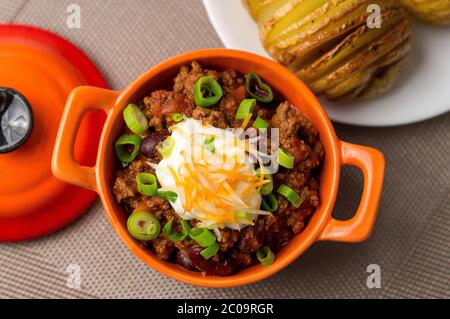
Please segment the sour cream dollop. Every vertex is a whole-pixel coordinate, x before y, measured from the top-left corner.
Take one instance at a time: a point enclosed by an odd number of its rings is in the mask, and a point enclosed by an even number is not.
[[[171,138],[174,144],[171,153],[154,166],[157,178],[163,190],[172,191],[178,194],[177,200],[171,204],[176,213],[185,220],[195,219],[199,221],[197,226],[214,229],[217,233],[218,229],[225,227],[238,230],[254,223],[258,215],[268,213],[260,210],[262,198],[259,191],[266,181],[257,174],[252,158],[249,154],[257,154],[257,150],[245,140],[240,140],[237,133],[230,129],[222,129],[205,125],[200,121],[193,119],[187,119],[171,127]]]

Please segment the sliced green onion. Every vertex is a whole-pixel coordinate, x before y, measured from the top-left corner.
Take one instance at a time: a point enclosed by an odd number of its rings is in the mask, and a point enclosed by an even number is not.
[[[210,137],[205,139],[204,143],[205,147],[209,152],[214,153],[215,153],[215,147],[214,143],[215,141],[215,137],[213,136]]]
[[[262,132],[266,131],[269,126],[269,123],[260,117],[258,116],[253,123],[253,127],[257,128],[259,130]]]
[[[194,99],[197,105],[201,107],[208,107],[215,104],[219,102],[223,95],[223,91],[221,87],[217,81],[211,77],[207,76],[201,78],[195,83],[194,88]]]
[[[189,233],[190,227],[187,221],[182,220],[181,224],[183,231],[182,233],[179,233],[174,230],[172,226],[173,226],[173,218],[172,218],[164,225],[163,230],[164,235],[170,240],[173,241],[182,241],[187,237]]]
[[[246,75],[246,89],[249,95],[256,99],[258,101],[264,103],[268,103],[272,101],[274,97],[273,92],[269,85],[268,85],[262,81],[258,74],[252,72]]]
[[[149,128],[149,124],[148,120],[143,113],[139,106],[135,104],[130,104],[123,110],[123,116],[127,126],[132,132],[138,135],[142,134]]]
[[[211,143],[215,141],[215,137],[216,136],[212,135],[206,138],[205,139],[205,144]]]
[[[281,184],[277,190],[277,193],[281,194],[283,196],[296,208],[300,207],[304,200],[301,196],[296,193],[296,192],[285,184]]]
[[[150,196],[155,195],[158,189],[157,184],[157,179],[155,175],[148,173],[139,173],[136,177],[137,187],[139,192],[147,196]]]
[[[174,148],[175,144],[175,140],[170,136],[160,144],[157,148],[158,152],[164,157],[162,158],[166,158],[170,156]]]
[[[208,247],[212,245],[216,242],[216,238],[214,234],[210,231],[208,229],[202,228],[194,228],[190,231],[189,236],[203,248]]]
[[[134,211],[129,217],[127,221],[127,226],[128,230],[132,237],[138,240],[144,241],[148,241],[156,239],[159,236],[161,228],[160,222],[158,220],[154,215],[149,212],[145,211]]]
[[[241,211],[237,211],[234,213],[235,219],[239,222],[241,222],[247,224],[251,224],[253,223],[254,215],[253,215],[250,213]]]
[[[178,123],[184,120],[184,115],[180,113],[174,113],[172,116],[172,120],[176,122],[177,123]]]
[[[254,109],[256,105],[256,99],[245,99],[241,102],[235,117],[238,120],[242,120],[246,119],[249,114],[253,113]]]
[[[274,254],[268,246],[264,246],[258,250],[256,254],[257,258],[263,266],[268,266],[272,265],[275,259],[275,255]]]
[[[136,176],[137,186],[139,192],[147,196],[157,196],[165,199],[170,202],[175,202],[178,197],[177,193],[170,191],[158,191],[157,183],[157,179],[155,175],[148,173],[140,173]]]
[[[129,163],[133,161],[138,155],[141,143],[141,138],[136,135],[123,135],[115,142],[115,151],[118,158],[121,162],[125,163]],[[132,146],[133,147],[130,153],[127,149]]]
[[[205,144],[205,147],[209,152],[214,153],[215,153],[215,147],[213,143],[209,143],[211,144]]]
[[[269,183],[265,184],[261,187],[260,191],[262,195],[268,195],[272,192],[273,188],[273,179],[272,175],[268,174],[264,174],[264,179],[270,181]],[[258,168],[256,171],[257,176],[260,176],[261,170],[261,168]]]
[[[155,195],[164,199],[168,201],[173,203],[176,202],[177,198],[178,198],[178,194],[174,192],[170,191],[157,191]]]
[[[185,234],[189,235],[190,231],[191,233],[191,228],[188,222],[184,220],[181,223],[182,228],[183,232],[183,234]]]
[[[206,260],[207,260],[216,255],[219,250],[219,246],[217,242],[215,242],[215,243],[201,251],[200,253],[202,257]]]
[[[276,212],[278,208],[278,202],[276,198],[273,194],[274,193],[270,193],[269,195],[263,197],[261,204],[261,209],[265,211],[274,212]]]
[[[285,151],[281,148],[279,148],[278,151],[278,155],[277,160],[280,165],[286,168],[291,169],[294,167],[294,156]]]

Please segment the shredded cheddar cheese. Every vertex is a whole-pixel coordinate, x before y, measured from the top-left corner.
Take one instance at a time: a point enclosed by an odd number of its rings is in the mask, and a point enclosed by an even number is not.
[[[257,175],[255,168],[248,155],[251,154],[261,162],[260,155],[256,147],[245,140],[240,139],[230,131],[202,125],[200,121],[187,119],[171,128],[173,140],[175,141],[175,146],[171,156],[165,158],[158,164],[151,164],[155,170],[159,182],[163,189],[171,190],[179,194],[176,203],[171,203],[176,213],[185,219],[196,219],[200,222],[199,226],[214,229],[217,235],[219,228],[226,227],[238,230],[254,223],[258,215],[270,213],[260,210],[261,199],[260,188],[270,181],[264,179],[264,174]],[[244,212],[254,217],[248,220],[236,219],[236,212]],[[210,140],[214,136],[214,152],[209,151],[205,146],[205,140]],[[250,119],[246,119],[247,125]]]

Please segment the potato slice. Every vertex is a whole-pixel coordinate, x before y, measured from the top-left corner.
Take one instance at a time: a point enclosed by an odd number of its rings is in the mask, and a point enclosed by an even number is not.
[[[261,41],[268,52],[278,61],[289,68],[307,83],[314,92],[332,99],[373,96],[383,92],[391,86],[400,70],[402,61],[409,51],[411,26],[407,16],[397,0],[246,0],[250,11],[259,24]],[[382,22],[381,28],[370,28],[367,23],[372,14],[368,8],[373,4],[380,6]],[[444,5],[440,2],[432,6],[433,10]],[[409,0],[422,2],[427,0]],[[450,1],[450,0],[433,0],[436,1]]]
[[[285,3],[289,1],[290,0],[260,0],[255,2],[254,8],[255,12],[256,20],[260,26],[264,25],[268,19],[270,19],[275,13],[278,9],[282,7]]]
[[[358,97],[366,99],[374,97],[387,91],[394,83],[401,71],[405,55],[410,51],[410,41],[405,41],[396,49],[373,63],[366,68],[356,73],[337,85],[324,92],[323,95],[331,100],[348,99]]]
[[[277,41],[278,38],[291,32],[311,21],[326,13],[326,12],[330,7],[330,2],[327,0],[293,0],[288,3],[278,15],[276,15],[265,24],[261,29],[261,38],[266,45],[270,45]]]
[[[268,35],[272,32],[273,28],[278,27],[282,19],[291,12],[293,8],[294,8],[299,4],[305,1],[310,1],[308,0],[289,0],[284,3],[281,7],[277,9],[275,13],[261,26],[260,31],[260,37],[263,43],[265,42]],[[321,1],[317,0],[315,1]]]
[[[291,65],[295,60],[300,59],[308,53],[324,44],[350,32],[366,22],[369,15],[367,11],[367,4],[372,0],[346,0],[339,7],[334,7],[325,14],[296,30],[295,33],[291,33],[289,38],[280,40],[275,46],[267,47],[268,52],[272,54],[280,60],[284,65]],[[383,6],[382,11],[388,8]]]
[[[436,24],[450,24],[450,0],[400,0],[401,4],[405,6],[411,14],[420,19],[426,22]]]
[[[378,38],[385,34],[387,30],[391,30],[395,25],[399,24],[404,17],[398,10],[388,10],[382,17],[383,24],[381,29],[369,29],[365,24],[361,26],[335,47],[309,66],[303,69],[299,70],[297,74],[303,79],[310,81],[318,78],[324,74],[330,72],[350,57],[357,51],[371,44]]]
[[[368,46],[364,47],[364,49],[356,52],[348,61],[333,72],[322,77],[318,80],[311,83],[311,86],[314,91],[319,93],[329,89],[339,84],[343,79],[347,79],[360,70],[364,69],[382,57],[386,55],[401,43],[410,38],[410,24],[408,20],[404,20],[403,22],[391,30],[391,31]]]
[[[401,72],[403,68],[404,62],[404,58],[399,61],[394,63],[381,72],[376,76],[372,80],[362,92],[358,94],[358,97],[362,99],[370,99],[380,95],[386,92],[390,89],[397,79]]]

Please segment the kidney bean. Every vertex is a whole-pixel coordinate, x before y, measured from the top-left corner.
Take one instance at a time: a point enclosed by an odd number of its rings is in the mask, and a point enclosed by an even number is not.
[[[253,226],[249,226],[242,231],[240,240],[238,244],[238,248],[243,252],[250,253],[255,252],[262,246],[264,237],[262,232],[258,229]]]
[[[156,149],[159,143],[165,140],[169,135],[169,133],[165,131],[160,131],[162,132],[158,132],[152,133],[142,141],[140,148],[140,153],[147,157],[152,158],[156,156]]]
[[[199,253],[205,248],[198,246],[192,246],[188,248],[189,257],[192,263],[196,268],[207,275],[214,276],[226,276],[230,275],[236,271],[235,266],[229,259],[223,259],[215,260],[214,257],[206,261]]]
[[[187,252],[182,250],[178,250],[178,251],[176,254],[175,260],[177,264],[183,267],[188,270],[195,270],[195,268]]]

